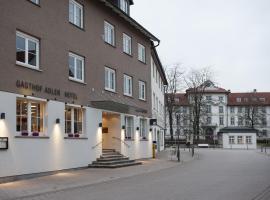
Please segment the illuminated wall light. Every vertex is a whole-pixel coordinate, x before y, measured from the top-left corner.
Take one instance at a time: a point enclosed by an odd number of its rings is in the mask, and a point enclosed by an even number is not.
[[[58,117],[56,120],[56,124],[60,124],[60,119]]]
[[[138,127],[135,129],[138,131],[141,129]]]
[[[5,113],[1,113],[0,118],[1,119],[5,119],[6,115],[5,117]]]

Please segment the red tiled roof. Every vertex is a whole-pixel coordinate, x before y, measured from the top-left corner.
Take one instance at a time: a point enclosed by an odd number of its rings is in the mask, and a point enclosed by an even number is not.
[[[175,101],[175,104],[181,106],[188,106],[189,104],[187,95],[184,93],[176,93],[175,95],[175,99],[179,99],[179,101]]]
[[[270,92],[258,92],[254,93],[253,92],[249,93],[230,93],[228,96],[228,105],[231,106],[246,106],[252,104],[260,105],[264,105],[265,106],[270,105]],[[239,99],[240,101],[236,100]]]
[[[223,88],[218,87],[214,87],[212,88],[205,88],[204,93],[229,93],[231,92]],[[192,90],[194,89],[189,89],[185,91],[188,92],[192,93]]]

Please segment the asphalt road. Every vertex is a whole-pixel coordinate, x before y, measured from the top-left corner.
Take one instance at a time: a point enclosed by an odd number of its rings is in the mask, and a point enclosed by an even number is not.
[[[30,197],[23,199],[39,200],[43,200],[47,199],[52,200],[270,200],[270,157],[258,153],[254,151],[230,150],[198,150],[199,159],[167,169],[115,180],[93,185]]]

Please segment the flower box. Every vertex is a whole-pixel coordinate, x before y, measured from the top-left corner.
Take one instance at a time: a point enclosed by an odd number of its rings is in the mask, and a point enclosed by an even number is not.
[[[80,135],[76,133],[74,136],[75,138],[79,138],[80,136]]]
[[[68,137],[74,137],[74,135],[70,133],[69,132]]]
[[[33,131],[32,136],[37,137],[39,136],[39,132],[34,132]]]
[[[28,136],[30,134],[26,131],[22,131],[21,134],[23,136]]]

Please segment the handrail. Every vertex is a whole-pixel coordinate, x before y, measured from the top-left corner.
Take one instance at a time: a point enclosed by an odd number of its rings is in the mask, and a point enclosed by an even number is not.
[[[94,149],[103,143],[104,139],[103,140],[91,148]]]
[[[124,141],[122,139],[115,137],[111,137],[114,139],[119,141],[124,144],[129,148],[130,148],[130,145],[129,145]]]

